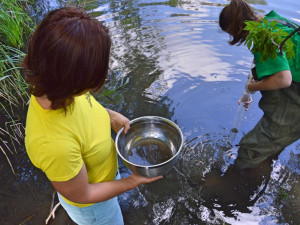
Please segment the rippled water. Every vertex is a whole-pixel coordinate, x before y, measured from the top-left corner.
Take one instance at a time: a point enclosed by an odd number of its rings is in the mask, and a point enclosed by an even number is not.
[[[197,0],[182,1],[178,0],[147,0],[98,0],[87,3],[86,8],[93,16],[102,21],[109,27],[113,41],[113,47],[111,65],[113,78],[106,88],[110,89],[123,86],[107,98],[100,94],[96,97],[102,104],[122,113],[130,119],[147,115],[154,115],[166,117],[177,123],[184,133],[185,144],[177,165],[159,181],[155,183],[141,186],[120,196],[121,205],[126,223],[134,225],[141,224],[300,224],[300,186],[298,182],[300,170],[299,161],[299,142],[288,147],[279,157],[278,161],[266,163],[252,173],[242,173],[227,168],[235,159],[238,150],[229,143],[229,134],[236,117],[238,106],[237,101],[242,93],[252,60],[252,56],[244,46],[228,46],[229,36],[218,28],[218,17],[221,10],[228,2],[224,0],[207,1]],[[272,9],[282,15],[300,24],[300,2],[289,0],[248,0],[258,13],[265,14]],[[257,105],[261,94],[255,93],[250,109],[242,114],[241,127],[232,144],[237,144],[244,133],[250,130],[256,123],[262,114]],[[44,11],[65,5],[67,1],[53,1],[37,1],[38,6]],[[120,161],[122,177],[128,176],[129,171]],[[126,78],[128,83],[122,86]]]
[[[230,130],[236,118],[238,108],[237,101],[243,91],[244,84],[252,62],[252,56],[244,46],[234,47],[227,45],[228,35],[220,30],[217,22],[220,11],[228,1],[124,1],[104,2],[97,8],[105,13],[97,17],[109,26],[114,40],[113,63],[115,69],[123,72],[118,75],[129,77],[129,84],[111,97],[115,102],[105,102],[131,118],[146,115],[160,115],[175,121],[181,128],[186,139],[185,146],[178,163],[162,180],[121,195],[121,203],[126,223],[132,224],[269,224],[300,223],[299,213],[299,186],[297,182],[299,175],[299,165],[292,164],[292,160],[297,162],[299,151],[296,143],[284,151],[273,165],[268,162],[252,174],[241,174],[237,171],[227,170],[229,164],[234,161],[237,149],[228,143]],[[282,15],[300,23],[300,3],[293,1],[269,1],[249,1],[258,12],[264,14],[273,9]],[[241,127],[235,139],[234,144],[238,143],[242,135],[253,127],[263,113],[256,107],[261,94],[256,93],[250,109],[242,114]],[[122,175],[127,176],[127,169],[123,166]],[[292,205],[295,210],[288,210]],[[90,9],[94,12],[98,9]]]

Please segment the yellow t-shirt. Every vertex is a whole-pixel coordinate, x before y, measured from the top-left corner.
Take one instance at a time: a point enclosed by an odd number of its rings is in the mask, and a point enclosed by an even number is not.
[[[66,115],[63,110],[46,110],[41,107],[34,96],[31,97],[26,123],[25,143],[27,154],[34,165],[44,171],[50,181],[67,181],[75,177],[82,167],[83,163],[85,163],[90,183],[95,183],[114,180],[118,167],[117,156],[114,143],[111,137],[111,128],[109,115],[103,106],[102,106],[91,96],[85,94],[74,98],[74,103]],[[83,207],[88,206],[93,204],[80,204],[72,202],[64,198],[69,203],[76,206]]]

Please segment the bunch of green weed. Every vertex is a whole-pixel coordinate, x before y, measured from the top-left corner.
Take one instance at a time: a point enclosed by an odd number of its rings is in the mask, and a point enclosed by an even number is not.
[[[276,21],[269,22],[269,21],[263,18],[262,22],[250,21],[246,22],[246,27],[243,29],[249,32],[246,38],[245,44],[249,50],[253,53],[258,52],[262,54],[261,60],[264,61],[269,58],[276,58],[278,51],[279,46],[283,41],[289,34],[281,29],[277,26],[276,26],[278,22]],[[291,59],[295,56],[294,43],[289,38],[283,46],[283,51],[285,52],[287,59]]]

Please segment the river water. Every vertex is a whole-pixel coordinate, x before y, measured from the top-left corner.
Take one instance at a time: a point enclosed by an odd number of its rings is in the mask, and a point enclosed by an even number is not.
[[[100,0],[86,2],[86,10],[109,27],[113,41],[111,62],[112,78],[103,91],[96,96],[102,104],[122,113],[130,119],[148,115],[153,115],[165,117],[173,121],[182,129],[185,139],[184,147],[176,166],[166,174],[163,179],[155,183],[141,186],[119,196],[121,206],[126,224],[138,225],[143,224],[300,224],[299,142],[287,147],[279,156],[279,160],[267,162],[253,173],[242,173],[227,168],[233,161],[237,150],[236,146],[243,134],[250,131],[263,114],[258,107],[259,93],[253,94],[253,102],[248,111],[238,114],[238,100],[242,93],[252,61],[252,56],[245,46],[232,46],[228,45],[229,36],[218,28],[218,17],[221,10],[229,2],[225,0],[191,0],[187,1],[177,0]],[[15,224],[7,222],[12,220],[17,224],[26,220],[25,224],[42,224],[51,201],[52,188],[40,172],[35,169],[24,159],[26,166],[20,166],[18,179],[12,183],[19,188],[23,188],[25,184],[30,187],[22,191],[18,201],[26,203],[27,217],[16,209],[15,205],[10,203],[8,209],[13,206],[17,216],[12,216],[12,212],[5,212],[11,216],[1,224]],[[265,14],[273,9],[283,16],[300,24],[300,2],[291,0],[247,0],[258,13]],[[38,0],[37,5],[40,10],[35,16],[39,18],[47,11],[70,3],[70,1]],[[233,123],[240,116],[241,126],[231,145],[229,136]],[[61,216],[52,224],[66,224],[71,223],[62,211]],[[120,169],[122,177],[128,176],[129,172],[120,160]],[[107,97],[103,95],[105,91],[118,88],[115,92]],[[73,5],[83,2],[73,1]],[[10,194],[5,190],[6,195]]]

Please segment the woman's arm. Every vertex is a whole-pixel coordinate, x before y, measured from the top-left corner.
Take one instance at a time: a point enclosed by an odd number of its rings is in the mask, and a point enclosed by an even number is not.
[[[284,70],[279,72],[278,72],[262,80],[252,83],[248,84],[247,87],[250,92],[261,91],[271,90],[275,90],[283,88],[286,88],[290,86],[292,82],[292,76],[290,71],[288,70]]]
[[[139,185],[142,184],[150,183],[162,178],[162,176],[155,177],[151,178],[140,176],[136,174],[131,174],[129,177],[118,180],[111,181],[91,184],[88,181],[88,177],[85,165],[84,163],[79,173],[75,177],[68,181],[62,182],[57,182],[51,181],[52,185],[57,191],[69,200],[78,203],[86,204],[89,203],[94,203],[108,200],[122,193],[135,188]]]

